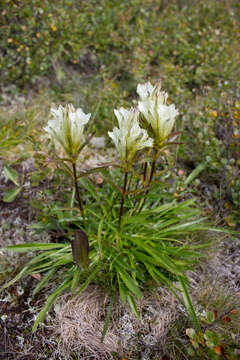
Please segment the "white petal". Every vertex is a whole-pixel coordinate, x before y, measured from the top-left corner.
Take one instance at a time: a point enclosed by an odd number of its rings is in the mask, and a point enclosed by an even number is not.
[[[51,108],[50,113],[51,111],[51,113],[54,117],[60,119],[58,120],[62,120],[63,118],[64,113],[64,109],[62,105],[61,105],[57,108],[59,109]]]
[[[78,108],[75,113],[76,114],[76,118],[80,121],[81,121],[82,126],[83,125],[87,123],[88,123],[89,120],[91,116],[91,113],[87,114],[85,114],[81,108]]]
[[[138,84],[137,88],[137,92],[140,97],[141,100],[146,100],[150,95],[151,97],[152,91],[153,93],[154,87],[150,84],[152,83],[148,82],[144,84]]]

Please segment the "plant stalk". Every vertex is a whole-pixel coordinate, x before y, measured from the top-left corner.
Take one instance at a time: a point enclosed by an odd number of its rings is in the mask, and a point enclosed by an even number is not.
[[[147,171],[147,160],[144,164],[143,180],[143,186],[145,186]]]
[[[122,194],[120,210],[119,217],[118,230],[120,234],[121,226],[121,221],[123,213],[124,203],[126,190],[127,186],[128,173],[126,170],[124,177],[124,182]]]
[[[84,211],[82,201],[80,196],[78,184],[77,179],[76,164],[74,163],[72,163],[73,170],[74,182],[75,187],[76,195],[77,200],[80,212],[84,218]]]
[[[152,163],[150,175],[148,183],[148,185],[149,187],[152,181],[155,169],[156,161],[155,157]],[[149,192],[149,189],[148,189],[145,194],[145,195],[142,205],[141,205],[139,210],[138,211],[138,215],[141,212],[145,204],[147,196]],[[146,175],[144,172],[144,177],[146,177]],[[145,182],[144,180],[144,184],[145,186]],[[144,170],[145,172],[145,167]],[[146,163],[145,164],[146,166]],[[147,170],[147,167],[146,168]]]

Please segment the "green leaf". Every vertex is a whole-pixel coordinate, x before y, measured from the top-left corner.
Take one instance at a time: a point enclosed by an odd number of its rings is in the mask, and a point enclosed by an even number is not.
[[[135,299],[134,301],[133,295],[132,297],[129,293],[127,296],[127,298],[128,302],[131,308],[139,320],[140,316],[136,305]]]
[[[200,163],[191,173],[187,178],[185,181],[185,186],[189,185],[199,174],[200,172],[204,170],[207,164],[205,161],[204,163]]]
[[[63,218],[59,218],[58,221],[60,223],[70,223],[77,222],[79,221],[79,217],[61,217]]]
[[[146,244],[142,244],[139,246],[149,254],[158,262],[159,266],[166,268],[166,270],[170,271],[172,273],[177,275],[177,274],[182,276],[183,275],[181,269],[172,261],[170,257],[165,254],[162,254],[161,251],[159,251],[152,247]]]
[[[17,281],[23,277],[23,276],[28,274],[29,272],[29,267],[28,265],[26,266],[11,280],[5,284],[0,288],[0,292],[4,289],[12,285]]]
[[[212,347],[213,347],[217,345],[219,341],[219,337],[218,334],[210,330],[206,330],[205,335],[204,333],[204,338],[207,342],[207,346]]]
[[[100,166],[89,170],[87,171],[82,172],[79,176],[78,174],[78,179],[81,178],[82,178],[93,173],[98,172],[107,168],[108,167],[113,166],[117,167],[117,164],[114,162],[110,162],[108,163],[104,163]]]
[[[194,231],[199,229],[199,230],[203,229],[200,223],[200,226],[199,223],[204,221],[207,219],[205,218],[199,218],[199,219],[191,221],[191,222],[184,223],[175,225],[166,229],[162,229],[161,232],[162,233],[174,232],[178,232],[183,229],[185,229],[189,231]],[[194,225],[199,225],[196,227],[192,226]]]
[[[89,208],[88,211],[90,213],[100,220],[104,220],[102,221],[111,229],[113,233],[118,234],[118,232],[117,228],[116,228],[112,225],[113,224],[109,222],[102,217],[102,215],[100,215],[93,211]]]
[[[17,171],[13,169],[9,166],[5,165],[3,169],[4,175],[10,180],[17,186],[19,187],[20,185],[18,181],[18,177],[19,175]]]
[[[182,276],[178,276],[178,278],[181,288],[183,298],[185,305],[186,308],[191,319],[193,323],[195,328],[198,332],[202,330],[201,329],[196,313],[193,305],[191,299],[189,292],[188,292],[186,284],[184,279]]]
[[[72,280],[66,279],[62,285],[48,297],[47,301],[45,305],[38,315],[34,323],[32,330],[32,332],[35,332],[37,328],[39,323],[43,321],[47,312],[58,296],[66,289],[71,286],[71,284]]]
[[[122,195],[122,190],[111,178],[107,173],[108,172],[105,172],[101,171],[103,178],[112,186]]]
[[[98,249],[100,257],[101,260],[103,255],[102,248],[102,234],[103,224],[103,220],[104,219],[100,220],[98,228],[97,240],[98,244]]]
[[[116,264],[118,262],[116,261],[115,266],[121,278],[129,290],[139,298],[143,297],[142,296],[142,294],[139,288],[136,283],[128,273],[122,269],[120,263]]]
[[[73,258],[77,265],[81,268],[87,268],[89,264],[89,244],[88,237],[85,232],[79,229],[75,231],[75,236],[72,242],[72,252]]]
[[[119,278],[119,277],[118,275],[119,289],[120,295],[122,303],[123,304],[127,303],[126,302],[128,291],[124,284],[122,282]]]
[[[159,281],[163,283],[174,295],[181,304],[184,305],[183,301],[181,299],[178,295],[176,291],[176,290],[179,291],[178,287],[177,289],[176,287],[171,280],[167,279],[162,273],[153,267],[149,265],[145,264],[146,267],[149,273],[155,281]]]
[[[78,266],[75,265],[73,272],[74,273],[72,281],[71,290],[73,293],[77,287],[79,283],[81,272]]]
[[[73,297],[75,298],[77,296],[84,290],[95,277],[98,272],[99,272],[100,266],[97,266],[95,270],[92,271],[90,275],[89,275],[87,279],[81,286],[79,290],[75,293]]]
[[[26,244],[23,244],[11,245],[5,248],[2,249],[7,250],[9,250],[19,252],[23,252],[31,250],[33,251],[42,250],[46,250],[60,248],[68,248],[69,246],[65,244],[53,243],[30,243]]]
[[[52,269],[45,274],[34,289],[33,292],[33,297],[47,284],[49,280],[52,276],[57,270],[58,269],[54,268]]]
[[[114,301],[115,303],[116,292],[114,292],[111,298],[110,303],[108,307],[106,319],[104,325],[103,333],[102,334],[101,339],[101,343],[103,342],[108,328],[110,319],[112,312]]]
[[[82,179],[80,180],[82,187],[83,185],[86,189],[98,203],[99,200],[99,196],[98,193],[96,189],[96,186],[92,186],[94,185],[91,183],[89,179],[85,178],[86,179]]]
[[[9,203],[13,201],[14,201],[14,200],[21,190],[22,188],[20,187],[15,188],[10,190],[5,191],[4,198],[3,196],[3,201]]]

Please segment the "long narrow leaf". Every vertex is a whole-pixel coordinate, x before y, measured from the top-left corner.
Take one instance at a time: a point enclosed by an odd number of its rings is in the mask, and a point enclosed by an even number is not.
[[[191,173],[187,178],[185,181],[185,186],[189,185],[200,173],[200,172],[204,170],[207,164],[206,162],[204,163],[200,163]]]
[[[35,321],[33,326],[32,331],[35,332],[37,328],[39,323],[43,321],[47,312],[56,299],[63,291],[71,286],[71,280],[67,279],[66,279],[62,285],[49,296],[45,305],[40,312],[37,317]]]
[[[99,266],[94,270],[93,270],[86,280],[81,286],[79,290],[74,294],[74,298],[80,294],[90,283],[95,277],[96,276],[98,272],[100,267]]]
[[[129,290],[135,295],[139,298],[143,297],[142,296],[142,294],[139,288],[136,283],[128,273],[119,266],[119,265],[115,264],[115,267],[119,274],[121,278]]]
[[[140,316],[137,308],[136,303],[133,297],[133,295],[132,297],[129,293],[127,296],[127,298],[128,302],[131,308],[135,314],[138,319],[140,318]]]
[[[111,298],[110,303],[108,307],[106,319],[104,325],[104,327],[101,338],[101,343],[103,342],[109,325],[110,318],[112,313],[114,303],[115,301],[116,293],[115,290]]]
[[[57,270],[58,269],[54,268],[52,269],[45,274],[34,289],[33,293],[33,297],[47,284],[52,276]]]
[[[178,278],[182,291],[182,295],[184,300],[185,306],[194,325],[196,330],[199,332],[201,329],[194,307],[192,303],[191,298],[187,289],[187,287],[184,279],[182,278],[184,277],[179,276]]]
[[[28,274],[29,272],[29,266],[25,266],[14,278],[5,284],[0,288],[0,292],[4,289],[12,285],[19,280],[24,276]]]
[[[74,265],[73,276],[71,288],[71,291],[74,292],[77,287],[79,283],[81,272],[78,266]]]
[[[34,251],[40,250],[44,250],[58,248],[62,248],[66,246],[66,244],[52,243],[30,243],[26,244],[23,244],[11,245],[7,247],[3,248],[3,250],[10,250],[18,252],[23,252],[31,250]]]

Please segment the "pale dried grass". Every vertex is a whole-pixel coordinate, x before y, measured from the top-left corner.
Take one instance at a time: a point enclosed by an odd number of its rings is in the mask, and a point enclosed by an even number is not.
[[[146,293],[142,300],[137,305],[141,316],[139,320],[137,319],[128,305],[122,305],[118,299],[114,306],[108,329],[103,343],[101,343],[101,338],[109,302],[109,298],[103,290],[95,285],[91,285],[75,299],[67,301],[66,296],[62,297],[57,307],[57,313],[55,326],[56,332],[60,339],[59,351],[65,353],[66,357],[74,353],[81,359],[85,359],[89,358],[98,360],[110,359],[114,359],[112,353],[114,352],[121,356],[128,356],[135,353],[142,343],[148,348],[160,344],[162,339],[167,332],[170,325],[176,317],[177,311],[176,301],[172,294],[165,289],[161,288],[155,289],[153,293]]]

